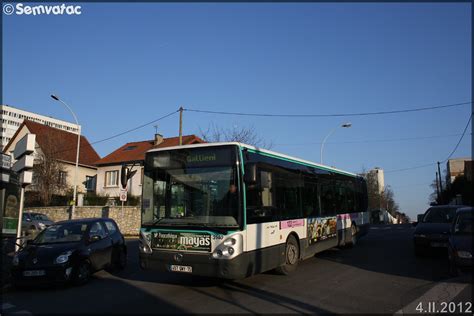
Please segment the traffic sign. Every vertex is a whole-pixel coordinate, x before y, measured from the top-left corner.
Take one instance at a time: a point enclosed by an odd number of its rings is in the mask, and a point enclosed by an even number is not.
[[[127,188],[123,189],[120,189],[120,201],[124,202],[127,201]]]

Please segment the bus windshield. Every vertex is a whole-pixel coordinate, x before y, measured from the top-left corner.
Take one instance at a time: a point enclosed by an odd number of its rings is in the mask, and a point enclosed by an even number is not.
[[[240,212],[240,190],[237,163],[236,146],[216,147],[211,147],[183,149],[168,151],[152,152],[147,155],[144,173],[142,219],[142,225],[189,226],[236,228],[240,226],[239,216]]]

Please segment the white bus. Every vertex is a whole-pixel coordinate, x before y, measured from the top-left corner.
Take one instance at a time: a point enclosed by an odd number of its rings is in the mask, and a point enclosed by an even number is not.
[[[150,150],[146,154],[144,172],[140,240],[140,266],[144,269],[188,273],[199,275],[232,279],[237,279],[273,269],[286,275],[296,269],[299,261],[331,247],[355,244],[358,237],[367,232],[369,221],[367,209],[367,192],[365,180],[355,174],[240,143],[209,143]]]

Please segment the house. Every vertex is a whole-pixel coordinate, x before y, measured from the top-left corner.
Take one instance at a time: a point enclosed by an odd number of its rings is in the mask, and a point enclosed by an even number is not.
[[[1,127],[0,134],[0,150],[9,142],[24,120],[27,120],[46,125],[74,133],[78,133],[80,126],[73,123],[24,110],[7,105],[0,105],[0,123]]]
[[[38,164],[42,157],[52,157],[56,161],[60,163],[60,174],[58,178],[63,191],[57,194],[64,194],[66,190],[74,186],[74,180],[76,156],[77,144],[77,134],[32,121],[24,120],[4,149],[4,153],[9,154],[13,158],[13,152],[17,142],[29,133],[36,134],[35,157],[35,164]],[[81,136],[80,143],[80,149],[77,180],[77,192],[82,193],[95,190],[95,180],[97,172],[97,168],[94,164],[100,157],[88,141],[86,137]],[[35,191],[35,183],[37,184],[37,176],[33,170],[33,184],[27,188],[32,191]]]
[[[120,190],[120,176],[122,165],[133,166],[133,170],[138,170],[129,181],[127,185],[128,194],[132,196],[141,196],[143,179],[143,169],[145,157],[145,153],[152,148],[162,148],[175,146],[179,145],[179,137],[164,138],[159,134],[155,134],[155,138],[150,140],[127,143],[103,158],[95,162],[97,169],[97,180],[96,193],[99,195],[106,195],[112,198],[119,196]],[[201,143],[205,141],[195,135],[182,136],[182,145]]]
[[[446,186],[449,188],[455,179],[456,177],[465,175],[466,165],[467,165],[467,168],[468,172],[466,176],[470,178],[471,177],[471,173],[469,169],[469,168],[472,164],[472,160],[469,158],[455,158],[453,159],[449,159],[446,164]]]

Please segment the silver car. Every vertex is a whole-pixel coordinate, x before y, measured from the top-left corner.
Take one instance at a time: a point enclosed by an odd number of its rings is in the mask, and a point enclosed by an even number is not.
[[[23,212],[22,225],[22,230],[28,235],[35,235],[37,234],[47,227],[53,224],[53,220],[52,222],[46,215],[40,213],[30,212],[25,212],[24,214]]]

